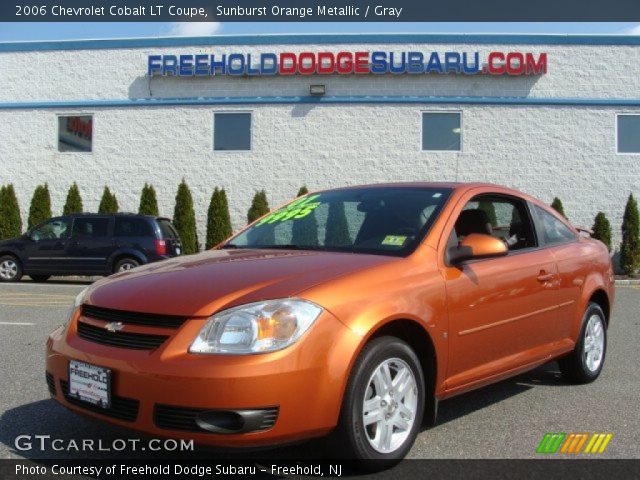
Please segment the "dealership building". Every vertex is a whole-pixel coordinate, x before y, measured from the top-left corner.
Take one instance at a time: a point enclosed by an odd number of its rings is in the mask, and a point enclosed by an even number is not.
[[[178,183],[183,177],[192,189],[202,243],[208,201],[215,186],[227,189],[234,229],[242,227],[254,192],[264,188],[272,206],[292,198],[303,183],[312,190],[354,184],[397,181],[487,181],[520,189],[550,203],[554,196],[562,198],[568,218],[576,225],[590,226],[596,213],[603,210],[611,221],[616,244],[627,195],[640,195],[640,37],[622,36],[365,34],[361,35],[270,35],[0,43],[0,184],[14,183],[24,221],[35,186],[48,181],[55,213],[61,212],[70,183],[78,182],[87,212],[96,210],[105,184],[116,194],[121,210],[136,211],[144,182],[155,185],[162,214],[171,215]]]

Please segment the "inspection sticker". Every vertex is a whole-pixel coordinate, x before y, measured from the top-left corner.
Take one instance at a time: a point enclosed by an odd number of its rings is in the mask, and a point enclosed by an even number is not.
[[[382,240],[382,245],[397,246],[401,246],[405,243],[407,236],[392,235],[388,235]]]

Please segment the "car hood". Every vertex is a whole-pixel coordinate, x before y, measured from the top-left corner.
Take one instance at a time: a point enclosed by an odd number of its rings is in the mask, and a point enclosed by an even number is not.
[[[210,251],[199,254],[175,258],[151,264],[98,281],[88,292],[85,303],[119,310],[189,316],[208,316],[216,311],[238,305],[268,299],[289,297],[318,284],[346,274],[399,260],[395,257],[377,255],[312,251],[239,249]]]

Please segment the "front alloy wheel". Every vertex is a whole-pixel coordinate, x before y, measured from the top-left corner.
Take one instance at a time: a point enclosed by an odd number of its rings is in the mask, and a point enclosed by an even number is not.
[[[7,255],[0,258],[0,281],[7,282],[14,282],[19,280],[22,276],[22,269],[20,264],[18,260],[14,257],[10,255]]]
[[[405,443],[412,430],[415,420],[418,401],[418,387],[413,373],[407,363],[398,358],[392,358],[382,362],[375,370],[370,379],[365,394],[362,419],[369,444],[377,451],[381,453],[390,453],[396,450]]]
[[[375,470],[389,467],[406,456],[413,444],[422,424],[425,402],[425,381],[420,363],[415,353],[407,343],[396,337],[384,336],[372,340],[365,346],[354,364],[346,389],[338,427],[334,435],[337,457],[360,460],[363,467]]]

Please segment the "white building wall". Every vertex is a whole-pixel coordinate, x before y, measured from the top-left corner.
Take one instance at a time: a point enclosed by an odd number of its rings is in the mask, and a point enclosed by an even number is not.
[[[54,213],[61,212],[69,184],[78,181],[86,210],[95,212],[105,183],[115,192],[122,211],[136,211],[142,186],[147,181],[157,188],[161,213],[171,216],[178,182],[185,177],[194,195],[200,241],[204,243],[206,210],[214,186],[224,186],[228,192],[234,229],[242,227],[254,192],[265,187],[272,207],[293,197],[303,183],[313,190],[350,184],[408,180],[489,181],[520,189],[549,203],[555,195],[561,197],[572,223],[589,226],[600,209],[610,218],[617,243],[624,205],[629,192],[640,197],[640,155],[616,155],[615,138],[616,112],[640,112],[640,108],[568,106],[373,104],[312,104],[95,108],[71,109],[0,109],[0,184],[14,183],[25,223],[34,186],[47,181],[50,186]],[[380,49],[384,50],[545,51],[549,54],[549,74],[539,78],[428,76],[271,77],[267,78],[153,78],[150,83],[154,97],[307,95],[309,83],[325,83],[330,95],[406,95],[637,98],[640,91],[640,47],[418,45],[308,46],[212,47],[1,53],[3,72],[0,76],[0,102],[138,98],[149,94],[149,79],[145,77],[147,54],[173,53],[287,51]],[[427,110],[459,110],[463,112],[462,152],[421,152],[421,112]],[[252,151],[243,152],[213,151],[213,112],[250,110],[253,114]],[[57,114],[93,114],[93,153],[61,153],[57,151]]]

